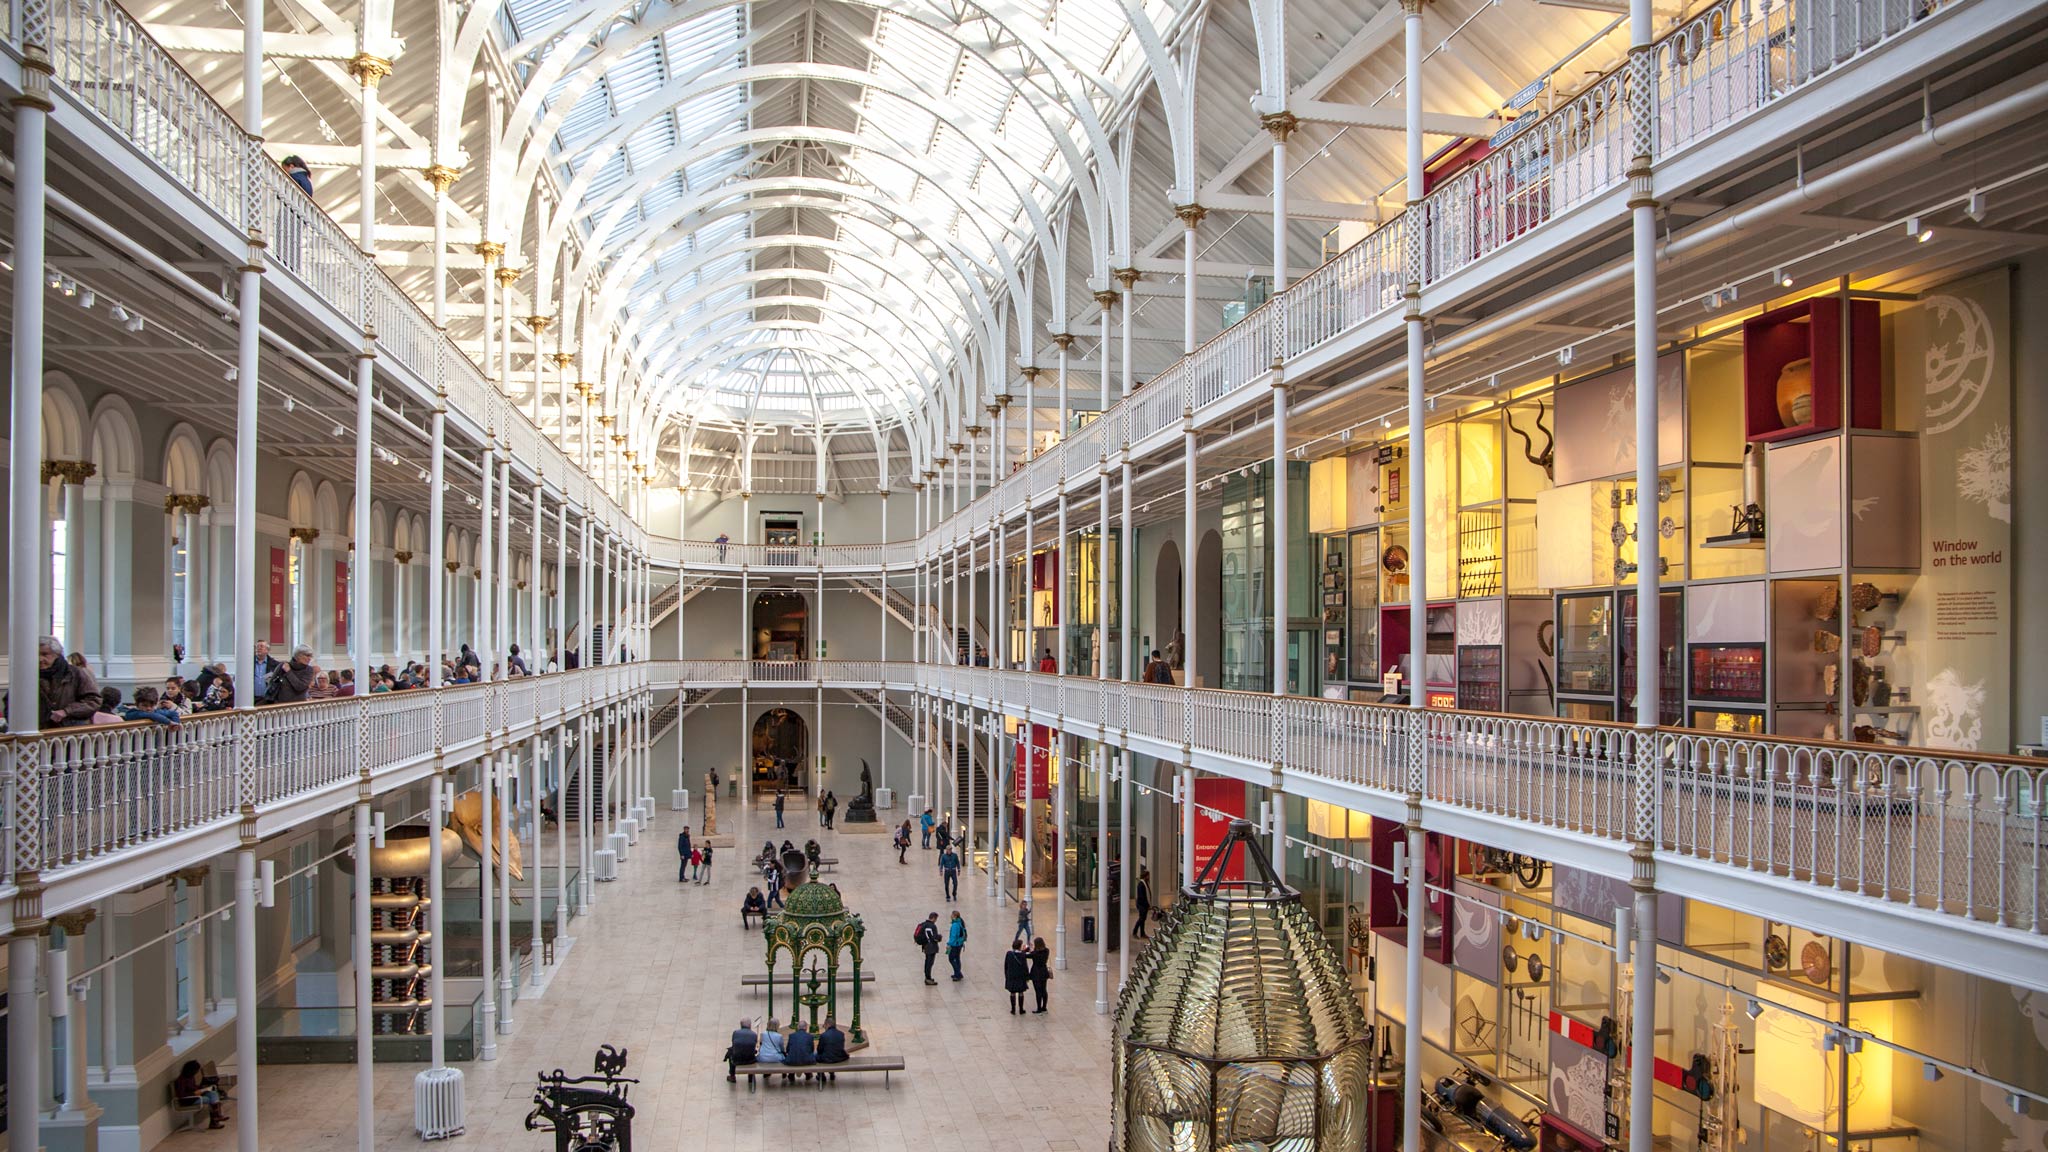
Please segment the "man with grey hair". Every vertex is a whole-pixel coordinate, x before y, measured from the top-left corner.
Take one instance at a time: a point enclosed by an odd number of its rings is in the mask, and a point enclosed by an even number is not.
[[[313,664],[313,653],[309,646],[300,643],[294,650],[288,663],[277,666],[269,677],[263,699],[267,703],[288,703],[306,700],[319,670]]]
[[[61,641],[51,635],[39,638],[38,648],[39,666],[39,699],[45,725],[64,726],[90,723],[100,703],[95,692],[87,692],[82,685],[76,668],[67,661]]]

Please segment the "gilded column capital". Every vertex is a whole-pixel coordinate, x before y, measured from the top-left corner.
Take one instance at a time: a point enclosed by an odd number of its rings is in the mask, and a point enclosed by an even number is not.
[[[1142,277],[1141,272],[1134,267],[1127,267],[1112,269],[1112,276],[1124,291],[1128,292]]]
[[[495,276],[498,284],[502,287],[510,287],[521,277],[523,270],[512,266],[508,262],[497,269]]]
[[[1283,110],[1279,112],[1265,114],[1260,117],[1260,126],[1275,138],[1275,142],[1284,143],[1299,127],[1299,119],[1291,112]],[[1404,4],[1413,1],[1404,0]]]
[[[487,268],[491,267],[504,252],[505,248],[504,243],[488,240],[477,242],[475,249]]]
[[[75,485],[82,485],[84,481],[97,475],[97,465],[90,461],[60,460],[46,460],[42,462],[41,476],[44,483],[54,480]]]
[[[423,174],[439,195],[444,195],[460,175],[460,171],[453,167],[437,163],[426,168]]]
[[[196,514],[212,506],[210,498],[202,494],[168,493],[164,500],[164,510],[167,515],[181,511]]]
[[[1206,216],[1208,210],[1197,202],[1174,206],[1174,214],[1182,223],[1185,228],[1192,229],[1199,225]]]
[[[360,53],[349,61],[346,66],[348,73],[365,87],[374,89],[378,87],[382,79],[393,73],[393,63],[389,60],[366,52]]]

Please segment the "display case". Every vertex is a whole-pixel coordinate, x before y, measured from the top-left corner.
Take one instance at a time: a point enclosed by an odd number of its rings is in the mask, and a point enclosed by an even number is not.
[[[1458,650],[1457,708],[1498,713],[1504,709],[1503,686],[1502,646],[1497,644],[1461,645]]]
[[[1703,731],[1745,735],[1761,735],[1765,732],[1764,714],[1761,709],[1752,709],[1701,707],[1695,706],[1689,712],[1688,727]]]
[[[1689,645],[1690,696],[1694,701],[1763,704],[1766,699],[1766,677],[1765,648],[1763,644],[1696,644]]]
[[[1555,603],[1557,691],[1560,698],[1596,698],[1611,700],[1614,690],[1613,595],[1609,592],[1559,594]]]
[[[1660,647],[1659,708],[1658,725],[1677,727],[1684,715],[1683,606],[1683,589],[1668,589],[1659,593],[1659,634]],[[1638,684],[1636,665],[1637,592],[1626,589],[1619,594],[1618,651],[1621,668],[1617,713],[1622,722],[1635,722]]]

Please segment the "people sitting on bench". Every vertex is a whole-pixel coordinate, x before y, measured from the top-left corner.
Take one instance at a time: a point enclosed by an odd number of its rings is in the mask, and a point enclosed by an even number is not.
[[[806,842],[804,850],[805,857],[812,871],[818,870],[821,855],[821,847],[816,839],[811,839]]]
[[[755,1064],[780,1066],[786,1064],[786,1039],[780,1029],[779,1020],[770,1017],[761,1031]]]
[[[180,1106],[189,1107],[203,1104],[208,1108],[210,1130],[224,1128],[228,1119],[221,1105],[223,1094],[217,1078],[207,1077],[198,1060],[187,1060],[173,1083],[173,1095]]]
[[[758,1055],[759,1038],[753,1030],[749,1019],[742,1018],[737,1029],[732,1034],[725,1057],[728,1067],[728,1083],[736,1082],[735,1070],[738,1066],[756,1064]]]
[[[760,853],[754,858],[753,863],[756,868],[765,870],[776,862],[777,858],[776,851],[772,840],[766,840]]]
[[[756,886],[751,888],[744,898],[742,908],[743,928],[753,928],[755,918],[764,920],[767,909],[766,900],[760,888]]]
[[[827,1065],[844,1063],[849,1059],[844,1032],[838,1028],[834,1018],[827,1016],[824,1028],[816,1037],[816,1058],[818,1064]],[[827,1071],[820,1074],[836,1082],[836,1072]]]
[[[793,1024],[793,1029],[785,1044],[785,1067],[807,1069],[818,1062],[814,1038],[800,1017]],[[798,1073],[785,1073],[784,1078],[785,1084],[797,1078]],[[800,1074],[806,1082],[811,1079],[812,1073],[807,1070]]]

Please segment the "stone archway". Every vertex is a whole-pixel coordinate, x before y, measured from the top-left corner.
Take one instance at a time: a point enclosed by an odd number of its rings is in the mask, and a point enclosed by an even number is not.
[[[1178,672],[1182,667],[1181,658],[1185,645],[1173,643],[1182,631],[1184,574],[1181,550],[1176,541],[1166,540],[1162,545],[1156,559],[1153,575],[1154,583],[1152,601],[1154,612],[1151,628],[1152,646],[1163,653],[1171,666]]]
[[[751,727],[749,743],[749,767],[751,787],[755,793],[774,793],[779,789],[800,795],[807,790],[809,779],[808,768],[811,758],[809,725],[797,710],[782,705],[774,705],[762,709]]]

